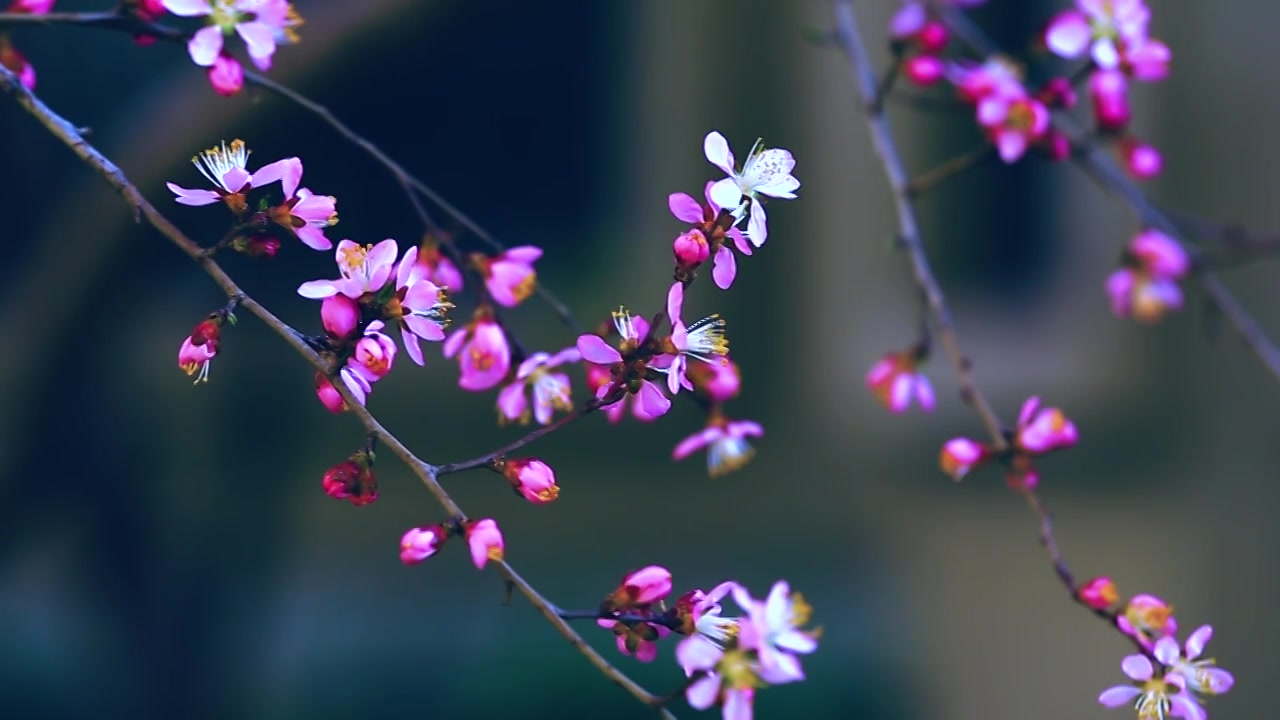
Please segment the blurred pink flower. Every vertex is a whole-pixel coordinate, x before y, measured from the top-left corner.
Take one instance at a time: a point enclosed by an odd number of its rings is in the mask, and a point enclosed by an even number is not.
[[[1177,621],[1173,614],[1173,607],[1157,597],[1149,594],[1140,594],[1132,597],[1116,620],[1117,627],[1124,633],[1135,638],[1145,647],[1149,649],[1158,638],[1175,635],[1178,627]]]
[[[990,457],[990,450],[983,444],[967,438],[955,438],[945,443],[940,454],[940,468],[958,482],[973,469],[985,463]]]
[[[276,50],[278,38],[283,38],[297,22],[295,17],[290,17],[291,9],[287,0],[163,0],[163,7],[175,15],[185,17],[205,17],[207,25],[193,35],[188,44],[189,53],[194,63],[206,67],[212,65],[223,50],[224,35],[238,34],[244,42],[255,65],[264,71],[270,68],[272,56]]]
[[[697,677],[685,690],[686,701],[695,709],[704,710],[718,703],[722,705],[723,719],[728,720],[752,720],[755,688],[763,684],[754,665],[743,650],[725,651],[697,636],[691,636],[681,641],[676,647],[676,657],[689,678]]]
[[[767,683],[778,684],[801,680],[805,677],[797,654],[807,654],[817,650],[817,641],[812,632],[803,629],[810,621],[812,609],[799,593],[791,593],[788,581],[780,580],[773,585],[767,598],[762,601],[752,598],[743,586],[733,587],[734,601],[749,613],[746,622],[740,624],[739,647],[758,651],[760,675]]]
[[[463,274],[452,260],[440,251],[439,245],[429,237],[420,244],[416,258],[418,264],[423,267],[426,277],[434,284],[444,288],[452,293],[460,293],[463,288]]]
[[[870,369],[865,379],[866,384],[884,406],[894,413],[903,413],[914,399],[923,411],[930,412],[935,408],[935,397],[930,381],[922,372],[918,372],[921,352],[915,348],[905,351],[886,354]]]
[[[337,223],[336,197],[315,195],[307,188],[298,188],[303,172],[303,165],[298,157],[283,160],[281,181],[285,199],[270,211],[272,220],[292,233],[307,246],[316,250],[328,250],[334,245],[324,234],[324,229]]]
[[[738,365],[726,356],[724,363],[697,363],[690,366],[687,370],[686,375],[693,385],[695,390],[706,395],[711,401],[722,403],[738,395],[741,385],[741,378]]]
[[[244,69],[239,61],[224,51],[217,56],[207,70],[207,77],[212,88],[220,95],[227,97],[235,96],[244,86]]]
[[[755,451],[748,441],[747,437],[761,437],[765,431],[759,423],[743,420],[731,421],[717,414],[709,419],[707,427],[681,441],[673,450],[673,460],[682,460],[698,450],[707,448],[707,467],[710,476],[717,477],[744,467],[755,456]]]
[[[1119,595],[1117,587],[1109,577],[1097,577],[1080,586],[1077,591],[1077,595],[1085,605],[1096,610],[1105,610],[1116,604],[1119,600]]]
[[[502,534],[495,520],[488,518],[468,523],[465,531],[473,562],[478,569],[482,569],[488,561],[501,561],[504,557],[504,542]]]
[[[366,452],[360,451],[326,471],[322,479],[322,486],[326,494],[335,499],[344,499],[356,506],[368,505],[377,499],[377,481],[372,469],[372,459]]]
[[[448,299],[447,291],[427,278],[428,271],[418,260],[418,247],[410,247],[396,267],[396,291],[383,307],[383,316],[399,325],[405,349],[415,364],[424,365],[425,361],[419,341],[439,342],[445,339],[445,329],[449,323],[447,316],[454,306]]]
[[[471,322],[448,337],[443,346],[443,354],[447,359],[457,356],[460,372],[458,384],[463,390],[482,391],[494,387],[506,377],[510,368],[511,350],[505,333],[489,312],[477,311]]]
[[[1201,705],[1169,675],[1159,676],[1152,661],[1144,655],[1134,654],[1124,658],[1121,665],[1122,670],[1135,684],[1115,686],[1103,691],[1097,700],[1106,707],[1132,706],[1137,712],[1139,720],[1156,720],[1172,716],[1193,720],[1207,720],[1207,714]],[[1172,645],[1161,643],[1157,645],[1155,653],[1157,660],[1165,665],[1171,663],[1178,655],[1177,644],[1170,638],[1166,638]]]
[[[530,415],[526,389],[532,388],[533,409],[532,415],[540,425],[546,425],[550,423],[556,410],[567,412],[573,409],[570,393],[571,385],[568,375],[562,372],[554,373],[549,371],[564,364],[577,362],[582,358],[576,347],[570,347],[553,355],[543,352],[535,353],[522,362],[517,370],[515,382],[505,387],[499,394],[497,402],[500,422],[511,421],[523,424],[528,422]]]
[[[1095,122],[1100,129],[1111,131],[1121,130],[1128,125],[1132,117],[1131,107],[1128,100],[1128,82],[1124,74],[1116,70],[1095,71],[1089,78],[1089,90]]]
[[[536,286],[536,273],[532,264],[543,255],[542,249],[532,246],[522,246],[507,249],[497,256],[490,258],[478,253],[473,256],[477,268],[484,278],[486,287],[491,298],[500,305],[507,307],[514,307],[532,295]]]
[[[615,633],[617,649],[625,655],[632,655],[641,662],[652,662],[657,656],[657,640],[668,635],[671,631],[663,625],[644,622],[634,622],[622,623],[612,619],[598,619],[597,624],[601,627],[610,629]]]
[[[1216,662],[1213,658],[1199,659],[1206,645],[1212,637],[1213,631],[1212,626],[1204,625],[1195,630],[1188,638],[1185,645],[1185,655],[1177,658],[1171,665],[1172,671],[1180,676],[1191,690],[1201,695],[1212,696],[1228,692],[1234,686],[1234,678],[1231,673],[1216,666]]]
[[[1039,397],[1034,396],[1025,401],[1018,418],[1018,429],[1015,439],[1015,446],[1023,452],[1037,455],[1074,446],[1078,440],[1078,432],[1073,422],[1058,408],[1042,408]]]
[[[1012,163],[1022,157],[1030,146],[1040,140],[1049,129],[1050,113],[1040,101],[1032,97],[1019,85],[1016,91],[1008,90],[990,93],[977,102],[977,123],[985,129],[995,145],[1002,160],[1006,163]]]
[[[1155,229],[1147,229],[1135,236],[1126,249],[1125,266],[1113,273],[1108,279],[1106,287],[1115,316],[1123,318],[1131,316],[1143,323],[1153,323],[1161,319],[1166,312],[1181,309],[1183,302],[1183,295],[1178,283],[1190,270],[1190,261],[1186,253],[1175,240]]]

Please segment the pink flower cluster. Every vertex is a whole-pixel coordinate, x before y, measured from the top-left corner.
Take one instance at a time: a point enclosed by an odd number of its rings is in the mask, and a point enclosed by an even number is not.
[[[1122,267],[1111,274],[1106,283],[1106,291],[1109,297],[1113,313],[1120,318],[1130,317],[1147,324],[1158,322],[1167,312],[1180,310],[1183,304],[1183,295],[1179,283],[1190,270],[1190,261],[1186,253],[1174,239],[1155,229],[1144,229],[1132,239],[1122,258]]]
[[[1055,54],[1068,59],[1088,57],[1093,68],[1088,82],[1096,126],[1100,131],[1121,138],[1118,147],[1130,173],[1141,180],[1159,175],[1163,163],[1159,151],[1127,131],[1132,115],[1128,97],[1128,80],[1151,82],[1161,80],[1168,76],[1171,52],[1165,44],[1148,36],[1150,12],[1144,0],[1076,0],[1076,7],[1058,14],[1050,23],[1045,35],[1045,44]]]
[[[1031,397],[1024,404],[1019,415],[1018,426],[1007,449],[1001,453],[991,446],[969,438],[955,438],[945,443],[940,454],[941,469],[959,482],[972,470],[992,460],[1000,460],[1007,468],[1007,482],[1011,488],[1016,490],[1036,488],[1040,476],[1032,463],[1033,458],[1057,450],[1074,446],[1078,440],[1078,432],[1073,422],[1058,408],[1043,408],[1038,397]]]
[[[196,65],[206,68],[211,86],[221,95],[230,96],[239,92],[244,83],[243,65],[226,49],[225,38],[237,35],[244,44],[251,60],[262,72],[270,69],[275,51],[280,44],[295,44],[299,40],[294,28],[304,22],[287,0],[162,0],[162,8],[177,16],[202,18],[206,25],[193,34],[188,43],[189,56]]]
[[[886,354],[870,369],[865,379],[866,385],[886,408],[897,415],[903,412],[915,401],[925,412],[931,412],[936,405],[934,392],[930,381],[918,368],[927,355],[927,348],[923,343],[908,350]]]
[[[890,36],[893,40],[895,53],[902,57],[902,71],[906,78],[917,85],[923,87],[935,84],[945,77],[947,66],[941,55],[949,42],[950,33],[945,25],[931,15],[928,5],[921,0],[906,0],[890,22]],[[949,4],[962,8],[974,7],[984,4],[986,0],[953,0]]]
[[[1201,657],[1213,633],[1212,626],[1204,625],[1192,632],[1181,648],[1175,636],[1178,626],[1170,605],[1154,595],[1142,594],[1134,596],[1120,607],[1118,593],[1110,580],[1106,577],[1093,579],[1078,590],[1081,600],[1094,609],[1114,617],[1117,627],[1136,641],[1145,652],[1124,657],[1121,668],[1133,683],[1107,688],[1099,697],[1099,702],[1108,707],[1132,706],[1141,720],[1180,716],[1189,720],[1207,720],[1207,713],[1203,707],[1204,699],[1230,691],[1234,684],[1234,675],[1216,666],[1215,659]]]
[[[692,682],[684,692],[690,705],[699,710],[719,705],[726,720],[748,720],[752,717],[755,692],[762,687],[799,681],[805,678],[799,657],[817,650],[817,631],[807,629],[812,611],[800,594],[791,592],[788,582],[779,580],[764,599],[755,599],[743,585],[727,580],[706,593],[695,589],[681,595],[669,609],[661,604],[673,589],[671,572],[660,566],[649,566],[630,573],[601,603],[599,625],[614,631],[619,651],[648,663],[657,657],[657,641],[673,632],[685,636],[676,647],[676,659]],[[736,616],[724,616],[721,601],[730,595],[741,612]]]
[[[1034,94],[1023,84],[1020,68],[1001,58],[993,58],[981,65],[953,65],[947,74],[963,100],[975,105],[977,122],[995,146],[1000,157],[1006,163],[1017,162],[1032,146],[1041,146],[1052,159],[1063,159],[1070,153],[1065,138],[1050,129],[1050,108],[1054,106],[1069,107],[1076,101],[1069,84],[1058,82],[1047,83],[1042,93]]]

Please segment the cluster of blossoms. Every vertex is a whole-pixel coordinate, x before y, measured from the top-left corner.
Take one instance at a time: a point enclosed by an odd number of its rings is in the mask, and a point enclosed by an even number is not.
[[[1074,424],[1060,409],[1042,407],[1039,397],[1031,397],[1024,404],[1019,415],[1016,432],[1009,434],[1008,448],[1002,451],[976,440],[962,437],[953,439],[944,444],[940,454],[941,469],[959,482],[972,470],[993,460],[1000,460],[1008,470],[1006,479],[1009,486],[1014,490],[1033,489],[1038,485],[1039,475],[1032,463],[1033,458],[1056,450],[1069,448],[1078,442],[1078,433]]]
[[[1077,590],[1078,598],[1086,605],[1114,619],[1117,627],[1136,642],[1144,652],[1125,657],[1120,666],[1133,683],[1107,688],[1099,697],[1099,702],[1108,707],[1131,706],[1136,711],[1138,720],[1163,720],[1168,717],[1181,717],[1190,720],[1206,720],[1207,714],[1203,706],[1204,699],[1228,692],[1234,684],[1234,677],[1227,671],[1217,667],[1214,659],[1201,657],[1213,633],[1212,626],[1204,625],[1192,632],[1181,647],[1176,637],[1178,626],[1172,606],[1154,595],[1138,594],[1121,604],[1118,589],[1109,578],[1101,577],[1089,581]]]
[[[1069,82],[1062,78],[1052,78],[1037,92],[1033,92],[1023,82],[1021,68],[1007,59],[995,57],[980,65],[953,64],[948,71],[948,77],[955,86],[962,100],[975,106],[976,120],[996,148],[1003,162],[1012,163],[1023,157],[1030,147],[1039,147],[1053,160],[1063,160],[1069,155],[1070,145],[1067,138],[1050,127],[1050,109],[1074,107],[1077,97]]]
[[[799,681],[805,679],[799,656],[816,651],[819,631],[807,629],[812,610],[799,593],[792,593],[787,581],[776,581],[765,599],[755,599],[743,585],[729,580],[706,592],[694,589],[678,597],[669,608],[663,603],[673,589],[671,572],[659,566],[649,566],[629,573],[600,606],[598,624],[614,633],[619,651],[648,663],[657,657],[657,641],[673,633],[684,636],[676,648],[676,659],[691,681],[685,692],[688,703],[699,710],[719,705],[726,720],[749,720],[752,716],[755,691],[769,686]],[[724,615],[720,602],[730,595],[741,612],[736,616]]]
[[[1121,267],[1108,278],[1106,288],[1113,312],[1119,318],[1131,317],[1148,324],[1158,322],[1167,312],[1180,310],[1183,303],[1183,295],[1179,283],[1190,270],[1190,261],[1186,253],[1175,240],[1155,229],[1145,229],[1136,235],[1123,253]]]
[[[919,0],[906,0],[891,20],[889,29],[895,55],[901,58],[903,73],[908,80],[921,87],[934,85],[945,77],[948,63],[941,56],[949,41],[950,33],[942,22],[931,16],[928,4]],[[962,8],[974,7],[984,4],[986,0],[952,0],[951,5]]]
[[[29,89],[34,89],[36,84],[36,73],[34,67],[29,61],[17,48],[7,34],[0,32],[0,64],[19,78],[23,85]],[[5,10],[10,13],[18,13],[38,15],[48,14],[51,10],[55,0],[13,0]]]
[[[867,386],[887,409],[896,414],[904,412],[914,400],[925,412],[932,412],[936,403],[933,388],[927,376],[918,369],[928,356],[928,343],[923,341],[906,350],[889,353],[880,358],[867,373],[865,380]]]
[[[1076,7],[1058,14],[1050,23],[1045,33],[1045,45],[1056,55],[1069,59],[1088,57],[1092,67],[1088,82],[1096,127],[1104,134],[1119,138],[1119,149],[1131,174],[1141,179],[1153,177],[1161,171],[1163,163],[1159,151],[1127,131],[1132,115],[1128,96],[1129,80],[1149,82],[1160,81],[1168,76],[1171,52],[1165,44],[1149,36],[1150,11],[1144,0],[1076,0]]]
[[[416,564],[436,554],[449,538],[459,536],[466,539],[472,560],[477,569],[482,569],[490,561],[503,561],[505,552],[504,538],[495,520],[490,517],[476,521],[452,520],[432,526],[411,528],[402,536],[400,555],[401,561],[406,565]]]
[[[176,16],[199,18],[205,23],[188,41],[188,52],[195,65],[206,68],[210,84],[217,93],[228,96],[238,93],[245,83],[243,66],[229,51],[225,42],[228,37],[239,36],[253,64],[263,71],[269,70],[278,45],[298,43],[295,29],[304,22],[287,0],[162,0],[161,7]]]

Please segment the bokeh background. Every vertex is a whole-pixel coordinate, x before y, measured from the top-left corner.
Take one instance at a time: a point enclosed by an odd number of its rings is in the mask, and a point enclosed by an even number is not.
[[[556,468],[564,494],[546,508],[519,502],[495,475],[454,475],[446,484],[468,512],[500,518],[513,564],[558,604],[590,608],[627,570],[655,561],[671,568],[681,589],[738,577],[760,593],[782,576],[810,598],[824,632],[821,650],[804,661],[810,680],[759,694],[761,717],[1022,718],[1049,720],[1119,717],[1094,703],[1098,690],[1118,682],[1126,642],[1066,599],[1035,539],[1035,521],[992,469],[955,485],[936,469],[937,447],[950,436],[982,432],[942,361],[930,366],[942,403],[934,415],[888,416],[862,386],[863,373],[881,353],[912,342],[917,309],[904,258],[892,249],[892,205],[866,136],[844,57],[812,40],[832,26],[825,1],[483,2],[373,0],[301,3],[304,43],[280,51],[272,76],[323,102],[508,243],[546,246],[539,276],[591,322],[621,302],[651,313],[668,283],[673,222],[664,198],[717,177],[700,153],[703,134],[719,128],[742,153],[757,135],[795,152],[801,199],[771,206],[771,238],[726,294],[700,281],[688,305],[726,314],[747,390],[728,410],[766,425],[757,461],[738,474],[709,480],[700,459],[671,464],[668,449],[701,422],[691,403],[651,426],[591,418],[534,446]],[[504,608],[498,575],[473,569],[459,546],[408,570],[396,558],[402,530],[442,519],[434,500],[389,456],[379,463],[380,500],[358,510],[322,494],[319,477],[363,440],[353,419],[329,415],[313,398],[310,370],[249,316],[228,334],[208,385],[195,387],[173,365],[182,336],[223,299],[204,274],[128,212],[117,196],[11,102],[0,104],[4,249],[11,262],[0,295],[0,469],[0,704],[11,717],[489,717],[644,718],[650,714],[601,677],[521,601]],[[1031,393],[1065,408],[1081,427],[1081,445],[1041,463],[1045,498],[1058,515],[1059,540],[1078,575],[1111,574],[1127,593],[1149,591],[1173,600],[1184,627],[1214,623],[1213,652],[1240,682],[1210,707],[1216,718],[1270,717],[1275,620],[1280,391],[1258,363],[1197,303],[1159,327],[1143,328],[1111,318],[1101,286],[1136,224],[1126,209],[1073,170],[1030,159],[1013,167],[982,166],[921,199],[925,236],[980,382],[1006,420]],[[225,222],[216,209],[173,206],[162,182],[199,183],[188,157],[220,139],[245,138],[261,162],[296,154],[306,162],[305,185],[340,199],[337,237],[415,242],[422,230],[390,176],[316,120],[269,95],[215,96],[180,47],[139,48],[119,34],[75,28],[23,28],[14,37],[40,71],[39,95],[75,123],[190,235],[212,243]],[[1175,50],[1173,77],[1136,90],[1137,128],[1166,152],[1167,172],[1148,189],[1162,204],[1264,231],[1280,228],[1275,178],[1280,98],[1273,41],[1280,9],[1270,1],[1153,0],[1154,32]],[[426,370],[403,363],[372,395],[371,409],[412,447],[433,462],[468,458],[519,435],[494,426],[493,397],[458,390],[455,367],[431,347]],[[249,292],[302,329],[318,329],[317,305],[293,294],[298,282],[332,275],[332,258],[293,244],[271,263],[232,256],[225,264]],[[981,141],[967,118],[897,116],[910,166],[921,171]],[[1065,2],[993,0],[976,17],[1007,47],[1018,47]],[[1274,269],[1260,263],[1226,278],[1264,326],[1280,334]],[[556,350],[574,338],[533,301],[512,314],[530,346]],[[681,682],[669,642],[652,666],[614,658],[646,686],[663,693]],[[895,2],[857,2],[868,40],[884,60],[883,29]],[[58,2],[60,9],[102,9],[107,3]],[[608,632],[582,629],[611,654]]]

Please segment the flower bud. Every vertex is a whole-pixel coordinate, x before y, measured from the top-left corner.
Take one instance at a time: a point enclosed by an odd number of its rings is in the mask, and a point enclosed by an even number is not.
[[[1140,180],[1148,180],[1160,174],[1163,168],[1163,160],[1159,151],[1153,146],[1130,136],[1121,142],[1120,147],[1126,169],[1133,178]]]
[[[1059,77],[1053,77],[1045,83],[1038,94],[1038,98],[1042,103],[1050,108],[1058,108],[1069,109],[1074,107],[1079,99],[1075,89],[1067,78]]]
[[[323,405],[332,413],[339,413],[346,409],[346,405],[344,400],[338,391],[331,382],[322,372],[316,372],[314,378],[316,392],[317,396]]]
[[[401,561],[406,565],[416,564],[436,554],[449,537],[447,531],[440,525],[412,528],[406,532],[402,538],[400,556]]]
[[[1041,145],[1048,157],[1055,162],[1065,161],[1070,157],[1072,148],[1069,137],[1062,133],[1056,130],[1050,129],[1042,139]]]
[[[711,363],[701,362],[688,364],[686,375],[696,390],[705,394],[714,402],[724,402],[738,395],[741,383],[740,372],[738,366],[726,357],[724,363]]]
[[[504,558],[504,540],[501,532],[496,523],[493,519],[486,518],[478,521],[467,523],[465,532],[473,562],[478,569],[482,569],[489,560],[500,561]]]
[[[1096,610],[1105,610],[1120,601],[1117,586],[1107,577],[1097,577],[1080,586],[1077,591],[1077,596],[1087,606]]]
[[[337,292],[324,300],[321,306],[321,317],[323,326],[328,334],[335,339],[342,340],[350,336],[358,326],[360,318],[360,310],[357,301]]]
[[[921,50],[925,53],[935,55],[939,54],[945,49],[949,39],[949,32],[943,23],[936,21],[930,21],[917,33],[916,40]]]
[[[560,489],[556,483],[553,469],[542,461],[535,458],[523,458],[504,461],[502,471],[517,493],[534,504],[546,504],[558,498]]]
[[[370,383],[378,381],[390,371],[397,351],[394,341],[388,336],[379,332],[373,332],[364,336],[357,342],[352,355],[348,361],[348,365],[354,369]]]
[[[944,62],[939,58],[931,55],[917,55],[906,61],[903,68],[905,76],[915,85],[923,87],[934,85],[945,76],[946,67]]]
[[[985,462],[988,458],[989,453],[986,447],[976,441],[966,438],[955,438],[945,444],[940,455],[940,468],[958,482],[973,469]]]
[[[709,244],[705,235],[701,230],[695,228],[678,235],[673,244],[673,252],[677,266],[683,270],[690,270],[700,265],[707,260],[710,254]]]
[[[218,94],[228,97],[235,95],[240,91],[244,83],[244,71],[240,63],[233,57],[223,52],[215,60],[208,70],[208,78],[212,87]]]
[[[1127,126],[1132,116],[1131,109],[1127,99],[1127,81],[1120,71],[1097,71],[1090,79],[1089,86],[1096,123],[1100,130],[1113,131],[1120,130]]]
[[[372,469],[373,459],[371,453],[364,451],[358,451],[341,463],[329,469],[322,478],[322,486],[326,494],[336,499],[347,499],[352,505],[361,506],[372,503],[377,497],[377,483]]]
[[[670,571],[660,566],[651,565],[629,573],[621,582],[620,586],[604,599],[604,607],[609,610],[644,608],[666,597],[672,591],[672,577]]]

